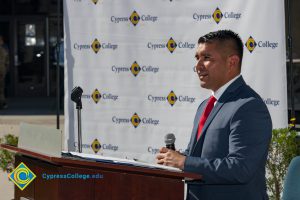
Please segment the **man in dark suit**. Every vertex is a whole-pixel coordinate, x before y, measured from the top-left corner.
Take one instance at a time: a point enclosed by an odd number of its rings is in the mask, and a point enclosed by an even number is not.
[[[272,130],[272,124],[270,115],[265,104],[259,95],[244,82],[243,78],[240,74],[243,54],[243,44],[239,36],[235,33],[229,30],[222,30],[209,33],[199,38],[195,57],[197,61],[195,68],[200,80],[201,87],[212,90],[212,96],[200,104],[195,117],[191,138],[187,149],[184,154],[164,148],[160,148],[160,152],[157,156],[157,163],[170,166],[176,167],[188,172],[198,173],[203,176],[201,180],[188,182],[187,199],[194,200],[198,199],[205,200],[259,200],[268,199],[266,190],[265,169],[269,143],[271,138]]]

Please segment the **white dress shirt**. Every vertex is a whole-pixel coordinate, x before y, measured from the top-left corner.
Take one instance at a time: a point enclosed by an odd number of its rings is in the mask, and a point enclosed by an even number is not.
[[[216,91],[214,93],[212,90],[212,95],[216,98],[216,102],[213,104],[215,105],[218,100],[222,95],[227,88],[238,78],[242,75],[240,73],[239,75],[235,77],[231,80],[222,86]]]

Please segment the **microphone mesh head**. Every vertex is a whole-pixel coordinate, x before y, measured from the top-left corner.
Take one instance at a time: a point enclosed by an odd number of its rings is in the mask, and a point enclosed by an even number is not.
[[[174,144],[176,139],[174,134],[172,133],[167,133],[169,134],[165,135],[165,139],[164,137],[165,143],[166,145],[173,144]]]

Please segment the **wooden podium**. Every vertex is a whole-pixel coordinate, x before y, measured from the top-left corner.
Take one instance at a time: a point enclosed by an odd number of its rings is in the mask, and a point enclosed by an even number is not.
[[[32,200],[92,200],[98,200],[102,199],[109,200],[160,200],[180,200],[184,199],[184,184],[183,179],[201,179],[199,175],[181,172],[175,172],[164,170],[108,163],[83,160],[71,158],[61,158],[48,156],[22,149],[6,145],[1,145],[2,148],[12,151],[17,152],[15,159],[15,168],[22,162],[36,175],[36,179],[32,182],[22,191],[15,185],[15,200],[23,199],[21,197]],[[96,179],[59,179],[45,180],[45,174],[88,174],[92,175],[99,174],[104,177]]]

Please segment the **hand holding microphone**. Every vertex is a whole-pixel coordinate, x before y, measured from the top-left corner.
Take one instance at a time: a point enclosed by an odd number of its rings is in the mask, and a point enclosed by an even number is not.
[[[166,144],[166,147],[161,147],[159,155],[158,153],[156,157],[157,161],[157,164],[160,164],[177,168],[182,169],[184,168],[185,156],[176,151],[175,150],[175,135],[171,133],[170,133],[166,135],[164,139]]]

